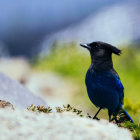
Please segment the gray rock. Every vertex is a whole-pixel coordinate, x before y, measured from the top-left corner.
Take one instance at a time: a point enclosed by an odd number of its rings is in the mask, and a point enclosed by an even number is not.
[[[2,73],[0,73],[0,100],[4,100],[9,102],[16,108],[26,108],[32,104],[37,105],[46,105],[45,100],[44,102],[41,98],[37,97],[31,92],[16,81],[11,79]]]

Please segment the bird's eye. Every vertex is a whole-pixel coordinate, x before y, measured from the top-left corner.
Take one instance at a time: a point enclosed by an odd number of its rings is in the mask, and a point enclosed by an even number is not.
[[[97,45],[93,47],[95,50],[98,50],[99,47]]]

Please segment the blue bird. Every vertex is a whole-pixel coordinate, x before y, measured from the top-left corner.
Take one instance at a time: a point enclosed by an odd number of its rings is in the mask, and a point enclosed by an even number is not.
[[[91,42],[93,43],[85,44],[80,44],[81,46],[86,48],[89,50],[91,57],[91,64],[87,72],[85,80],[87,91],[89,97],[92,103],[97,107],[99,107],[99,109],[93,118],[93,119],[97,119],[96,115],[97,116],[101,109],[108,109],[109,121],[111,121],[111,115],[115,114],[115,117],[121,109],[122,109],[124,97],[124,88],[119,77],[119,76],[113,67],[112,57],[112,53],[119,55],[121,54],[121,50],[109,44],[102,42]],[[130,120],[133,124],[133,121],[125,109],[123,109],[123,112],[127,118],[127,120]]]

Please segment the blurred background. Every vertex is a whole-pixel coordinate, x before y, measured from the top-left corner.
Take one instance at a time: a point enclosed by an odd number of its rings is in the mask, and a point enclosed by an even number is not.
[[[83,43],[95,41],[103,41],[109,43],[122,49],[122,53],[121,57],[113,56],[115,68],[120,75],[123,84],[125,88],[125,107],[137,123],[140,121],[139,114],[140,116],[140,26],[140,0],[105,0],[101,1],[97,0],[63,0],[59,1],[51,0],[32,0],[28,1],[26,0],[22,1],[16,0],[0,0],[0,10],[1,8],[0,17],[0,71],[5,73],[5,74],[18,81],[29,89],[35,94],[41,97],[52,107],[59,106],[70,103],[80,109],[93,115],[97,110],[91,103],[87,95],[84,79],[85,79],[86,72],[90,64],[90,57],[88,51],[80,47],[78,43]],[[103,111],[100,115],[101,118],[107,118],[107,111]]]

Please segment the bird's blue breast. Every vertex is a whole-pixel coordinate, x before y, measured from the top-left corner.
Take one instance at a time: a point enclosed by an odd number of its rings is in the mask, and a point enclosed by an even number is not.
[[[119,78],[114,75],[109,71],[99,72],[95,72],[91,69],[89,69],[86,75],[86,79],[85,79],[88,95],[90,99],[93,103],[94,104],[99,107],[106,108],[114,112],[120,106],[121,102],[122,99],[123,101],[123,86]]]

